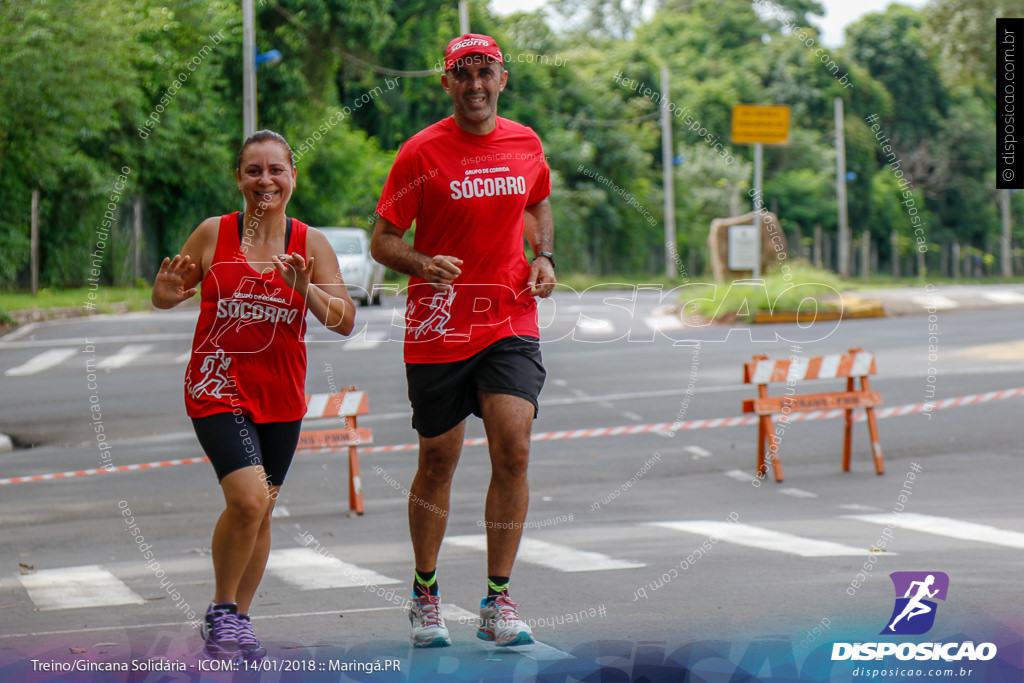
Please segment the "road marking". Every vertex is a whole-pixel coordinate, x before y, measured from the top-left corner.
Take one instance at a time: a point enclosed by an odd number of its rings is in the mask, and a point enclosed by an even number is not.
[[[482,641],[489,655],[519,655],[537,661],[554,661],[566,659],[576,659],[573,655],[537,640],[533,644],[510,647],[497,645],[491,642]]]
[[[80,566],[36,571],[32,574],[18,576],[19,580],[38,609],[42,611],[133,604],[145,604],[146,601],[110,572],[97,565]]]
[[[282,580],[301,590],[359,587],[371,584],[382,585],[401,583],[399,579],[391,578],[332,557],[326,557],[309,548],[290,548],[270,551],[266,569]]]
[[[749,525],[715,521],[648,522],[649,525],[661,527],[705,537],[716,537],[721,540],[743,546],[798,555],[804,557],[857,556],[867,554],[866,548],[857,548],[832,542],[806,538],[786,533]]]
[[[758,477],[737,469],[733,469],[723,473],[725,476],[744,483],[748,483],[759,479]]]
[[[982,345],[969,347],[952,352],[952,355],[994,360],[1018,361],[1024,358],[1024,340],[1015,340],[1015,341]]]
[[[173,363],[188,363],[191,358],[191,351],[180,354],[175,357]]]
[[[0,640],[18,638],[34,638],[46,636],[103,632],[108,631],[123,631],[173,627],[186,628],[193,628],[192,623],[185,621],[146,624],[122,625],[75,629],[55,630],[55,631],[0,634]],[[374,612],[402,609],[396,606],[358,608],[344,609],[340,608],[332,610],[322,611],[253,616],[253,621],[259,621],[284,618],[304,618],[315,616],[337,615],[343,613],[351,613]]]
[[[123,367],[152,350],[153,345],[149,344],[130,344],[121,348],[117,353],[102,360],[95,366],[99,369],[114,369]]]
[[[622,415],[628,419],[638,421],[642,421],[642,416],[632,411],[625,411]]]
[[[275,505],[275,506],[272,512],[272,518],[286,518],[290,516],[290,512],[285,505]]]
[[[342,348],[343,351],[347,351],[366,350],[373,349],[381,345],[387,337],[387,333],[381,331],[371,332],[365,329],[364,332],[344,342]]]
[[[873,512],[877,512],[881,511],[881,508],[871,506],[867,506],[859,504],[843,504],[838,506],[838,508],[852,511]]]
[[[930,294],[928,295],[919,295],[911,296],[910,300],[914,303],[918,304],[923,307],[939,310],[955,309],[960,305],[954,300],[945,296],[937,294]]]
[[[1024,303],[1024,294],[1014,291],[987,291],[981,293],[981,297],[998,303],[1009,304],[1019,304]]]
[[[887,525],[891,524],[902,528],[956,539],[986,543],[1024,550],[1024,533],[999,528],[991,526],[944,517],[911,513],[896,514],[887,513],[870,515],[851,515],[845,517],[871,523]]]
[[[684,451],[689,453],[693,455],[695,459],[711,457],[713,453],[699,446],[691,445],[683,448]]]
[[[662,315],[660,316],[650,316],[643,319],[648,328],[656,331],[665,330],[678,330],[686,327],[678,315]]]
[[[796,488],[784,488],[777,491],[782,494],[797,498],[807,499],[818,498],[818,494],[800,489]]]
[[[29,348],[53,346],[66,346],[70,344],[80,348],[85,346],[106,343],[120,343],[166,341],[179,341],[184,340],[189,342],[193,341],[194,333],[175,333],[170,334],[123,335],[117,336],[78,338],[44,339],[36,340],[0,342],[0,349],[15,348]]]
[[[27,361],[21,365],[9,369],[4,372],[5,376],[25,376],[35,374],[55,366],[63,362],[74,355],[78,352],[78,348],[54,349],[40,353]]]
[[[522,537],[517,555],[517,560],[539,565],[567,573],[642,568],[645,564],[610,557],[599,553],[579,550],[563,545]],[[487,552],[487,540],[486,535],[470,535],[452,536],[444,539],[445,543]]]
[[[589,333],[605,333],[614,331],[614,326],[610,320],[604,319],[592,318],[583,314],[576,323],[576,328],[582,332]]]

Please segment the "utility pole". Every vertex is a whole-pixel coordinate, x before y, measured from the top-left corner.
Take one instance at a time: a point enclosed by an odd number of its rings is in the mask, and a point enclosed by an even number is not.
[[[247,138],[257,130],[257,108],[256,75],[255,19],[254,0],[242,0],[243,23],[243,140]]]
[[[39,267],[39,222],[38,218],[39,212],[39,189],[34,189],[31,196],[30,241],[31,289],[33,296],[38,295]]]
[[[460,35],[464,35],[470,32],[469,13],[469,4],[468,0],[459,0],[459,9]]]
[[[754,249],[755,259],[752,273],[752,277],[755,281],[761,278],[762,246],[762,216],[764,209],[764,200],[762,192],[763,184],[763,143],[754,143],[754,197],[753,201],[754,217]]]
[[[843,103],[841,98],[837,97],[834,100],[834,113],[836,137],[836,152],[837,174],[836,178],[838,213],[838,268],[840,276],[845,278],[849,276],[850,248],[850,239],[847,209],[845,147],[843,109]]]
[[[677,273],[673,259],[676,246],[676,234],[674,210],[674,157],[673,152],[671,114],[669,107],[670,96],[669,69],[663,64],[660,69],[661,85],[661,97],[660,106],[661,112],[664,212],[665,268],[665,277],[674,277]]]
[[[1002,232],[1000,242],[1001,277],[1008,278],[1012,277],[1011,247],[1011,234],[1010,189],[1003,189],[998,191],[1000,196],[1000,207],[1002,223]]]

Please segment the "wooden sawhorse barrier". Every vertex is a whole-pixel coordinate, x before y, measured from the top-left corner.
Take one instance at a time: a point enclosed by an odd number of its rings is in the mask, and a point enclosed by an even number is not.
[[[782,464],[778,454],[779,442],[772,415],[812,411],[845,410],[845,426],[843,470],[849,472],[854,408],[865,408],[876,474],[884,474],[883,454],[879,438],[874,407],[882,404],[881,394],[870,389],[868,375],[877,373],[874,355],[859,348],[851,348],[848,355],[833,355],[772,361],[765,355],[754,356],[753,362],[744,364],[744,383],[758,385],[758,398],[743,400],[743,413],[757,413],[760,417],[759,422],[757,454],[757,475],[762,478],[767,476],[766,447],[776,482],[783,482]],[[802,395],[768,396],[768,384],[786,382],[788,386],[803,380],[839,378],[847,378],[846,391]],[[855,379],[860,377],[860,389],[855,388]]]
[[[331,418],[345,418],[345,428],[305,431],[301,432],[297,450],[304,453],[339,451],[347,446],[349,458],[349,496],[350,510],[361,516],[364,512],[361,478],[357,447],[373,444],[372,430],[357,427],[357,416],[370,414],[366,393],[353,386],[344,388],[340,394],[319,394],[307,395],[307,411],[303,420]]]

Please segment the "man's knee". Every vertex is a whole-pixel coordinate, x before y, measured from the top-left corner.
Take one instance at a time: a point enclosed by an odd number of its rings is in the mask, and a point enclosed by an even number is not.
[[[496,476],[511,478],[526,478],[529,458],[530,441],[528,436],[524,438],[512,438],[504,439],[498,443],[492,444],[492,470]]]

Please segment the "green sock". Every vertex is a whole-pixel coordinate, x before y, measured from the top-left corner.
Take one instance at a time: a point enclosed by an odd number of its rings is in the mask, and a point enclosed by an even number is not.
[[[487,596],[489,597],[508,592],[508,590],[510,579],[506,576],[488,576],[488,591]]]
[[[429,572],[422,572],[417,569],[414,572],[413,595],[417,597],[425,596],[429,595],[434,596],[438,595],[439,591],[437,583],[436,569]]]

